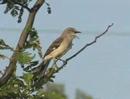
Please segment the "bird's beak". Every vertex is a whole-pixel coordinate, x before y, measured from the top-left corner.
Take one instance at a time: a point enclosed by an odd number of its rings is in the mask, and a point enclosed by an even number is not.
[[[81,31],[76,30],[75,33],[81,33]]]
[[[75,34],[80,33],[82,32],[77,30],[76,29]],[[76,35],[74,36],[78,39],[80,38]]]
[[[79,39],[78,35],[75,34],[77,33],[73,34],[74,37]],[[81,32],[76,32],[79,33]]]

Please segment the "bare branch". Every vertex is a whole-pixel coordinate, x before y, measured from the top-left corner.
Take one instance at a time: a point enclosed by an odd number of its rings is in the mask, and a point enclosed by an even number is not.
[[[108,32],[108,30],[115,24],[111,23],[113,24],[109,25],[108,26],[104,32],[96,36],[94,40],[92,42],[88,43],[85,45],[77,52],[65,60],[63,61],[62,59],[63,65],[62,66],[58,68],[56,72],[57,72],[61,69],[67,64],[69,60],[73,59],[75,57],[88,47],[97,42],[98,39]]]
[[[44,4],[45,0],[37,0],[33,7],[31,9],[31,13],[30,11],[29,16],[26,24],[22,32],[16,48],[16,49],[10,59],[10,62],[4,73],[0,79],[0,86],[4,85],[10,78],[13,74],[16,69],[16,65],[17,61],[16,57],[17,53],[21,52],[19,51],[23,49],[27,38],[30,30],[31,30],[34,22],[35,17],[37,13],[37,12],[42,5]]]

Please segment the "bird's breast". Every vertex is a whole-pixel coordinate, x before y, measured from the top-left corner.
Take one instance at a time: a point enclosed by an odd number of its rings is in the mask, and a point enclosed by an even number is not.
[[[66,53],[70,48],[71,44],[72,46],[72,41],[70,41],[66,39],[64,40],[63,41],[58,48],[51,52],[51,55],[54,57],[52,58],[60,57]]]

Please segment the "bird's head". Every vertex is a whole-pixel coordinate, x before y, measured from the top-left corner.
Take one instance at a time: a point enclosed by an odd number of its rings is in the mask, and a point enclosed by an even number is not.
[[[63,34],[73,37],[73,38],[77,37],[77,34],[80,33],[81,33],[81,32],[72,27],[69,27],[65,29]]]

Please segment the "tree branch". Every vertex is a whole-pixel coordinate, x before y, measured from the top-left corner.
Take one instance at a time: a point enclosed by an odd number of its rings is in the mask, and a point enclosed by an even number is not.
[[[113,24],[109,25],[108,26],[104,32],[96,36],[94,40],[92,42],[88,43],[85,45],[77,52],[65,60],[62,60],[63,64],[62,66],[58,68],[56,72],[57,72],[65,66],[68,62],[69,61],[75,57],[88,47],[97,42],[98,39],[108,32],[108,30],[115,24],[111,23]]]
[[[16,68],[17,61],[16,56],[18,52],[19,54],[20,50],[22,50],[24,48],[25,42],[28,36],[29,31],[31,30],[34,22],[35,16],[37,13],[37,12],[42,5],[44,4],[45,0],[37,0],[33,7],[32,7],[30,12],[29,15],[27,22],[21,34],[20,38],[16,47],[16,49],[12,56],[11,56],[9,65],[8,66],[4,72],[4,73],[0,79],[0,86],[4,85],[6,82],[7,84],[7,82],[13,74],[15,72]]]

